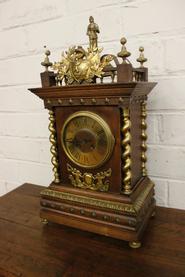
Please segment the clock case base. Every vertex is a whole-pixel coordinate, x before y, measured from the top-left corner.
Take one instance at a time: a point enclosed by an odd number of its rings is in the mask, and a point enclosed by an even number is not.
[[[40,215],[44,222],[53,222],[87,231],[131,242],[137,242],[141,241],[143,233],[150,219],[154,213],[155,206],[154,193],[154,185],[148,177],[143,177],[136,185],[136,187],[132,194],[128,196],[117,194],[112,194],[104,193],[100,195],[95,192],[87,191],[77,189],[55,184],[53,183],[46,189],[41,192],[41,208]]]

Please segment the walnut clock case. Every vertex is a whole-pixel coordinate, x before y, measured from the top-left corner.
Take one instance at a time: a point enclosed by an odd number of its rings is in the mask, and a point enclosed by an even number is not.
[[[43,190],[41,194],[41,209],[40,213],[43,223],[53,222],[128,241],[131,247],[136,248],[141,245],[141,239],[146,226],[155,209],[154,190],[154,185],[147,175],[146,164],[146,106],[147,96],[156,84],[147,81],[148,69],[142,65],[146,60],[143,53],[144,48],[140,46],[140,55],[137,60],[141,63],[139,68],[134,68],[128,60],[129,53],[125,47],[126,39],[121,39],[122,48],[117,56],[122,59],[121,64],[115,55],[100,55],[102,49],[98,48],[97,35],[99,28],[91,16],[87,33],[89,37],[89,48],[86,50],[80,46],[70,48],[58,63],[52,64],[49,60],[50,50],[45,50],[46,57],[42,64],[47,70],[41,74],[42,88],[29,89],[44,101],[45,108],[49,109],[49,126],[54,179],[47,189]],[[111,79],[112,83],[104,83],[107,77]],[[47,69],[52,65],[53,71]]]

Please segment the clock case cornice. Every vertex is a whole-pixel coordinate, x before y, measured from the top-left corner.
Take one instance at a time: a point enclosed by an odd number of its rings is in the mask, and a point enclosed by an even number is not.
[[[142,101],[147,99],[147,96],[157,83],[154,82],[130,82],[126,83],[95,84],[87,85],[80,85],[62,86],[58,86],[39,88],[34,88],[28,89],[33,93],[43,100],[47,109],[53,106],[63,106],[86,105],[123,105],[128,104],[132,101]]]

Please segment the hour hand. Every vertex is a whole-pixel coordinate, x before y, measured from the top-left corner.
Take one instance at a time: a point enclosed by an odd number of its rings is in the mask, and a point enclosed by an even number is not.
[[[74,142],[73,139],[65,139],[65,142],[73,143]]]
[[[81,142],[79,141],[74,138],[75,139],[65,139],[65,142],[70,143],[77,147],[80,147],[81,146]]]

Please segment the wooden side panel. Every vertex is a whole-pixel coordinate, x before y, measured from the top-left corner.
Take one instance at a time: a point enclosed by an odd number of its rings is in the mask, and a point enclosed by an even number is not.
[[[130,107],[130,113],[131,127],[130,132],[131,130],[131,158],[132,162],[131,169],[132,173],[131,186],[133,187],[142,176],[141,169],[141,142],[142,144],[141,135],[141,110],[140,103],[136,103],[135,101]]]

